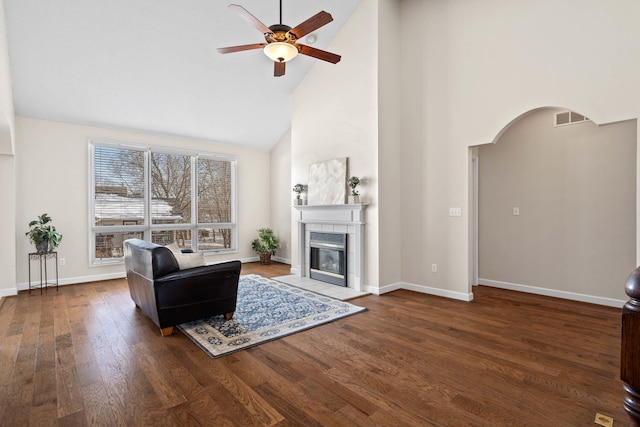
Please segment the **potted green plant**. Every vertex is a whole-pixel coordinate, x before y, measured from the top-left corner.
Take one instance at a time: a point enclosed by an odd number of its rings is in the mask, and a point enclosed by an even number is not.
[[[296,194],[296,199],[294,199],[294,205],[302,205],[303,203],[300,194],[305,191],[305,186],[302,184],[297,183],[293,188],[293,192],[297,193]]]
[[[262,228],[258,230],[258,237],[251,242],[251,246],[253,251],[259,254],[260,258],[260,263],[264,265],[269,265],[271,261],[271,256],[275,254],[280,245],[278,238],[270,228]]]
[[[51,223],[52,219],[45,213],[40,215],[37,220],[34,220],[29,223],[30,230],[24,234],[28,237],[31,243],[35,244],[37,253],[42,254],[51,252],[58,247],[62,239],[62,236]]]
[[[360,184],[360,180],[357,176],[353,176],[348,179],[347,183],[348,185],[351,189],[351,194],[348,198],[348,203],[350,204],[359,203],[360,201],[359,197],[359,193],[356,189],[356,187]]]

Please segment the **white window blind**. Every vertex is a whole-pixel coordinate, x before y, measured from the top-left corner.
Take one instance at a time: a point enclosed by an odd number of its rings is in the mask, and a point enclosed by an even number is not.
[[[94,152],[94,174],[95,178],[94,199],[94,226],[114,225],[124,220],[144,224],[144,151],[104,146],[96,146]]]

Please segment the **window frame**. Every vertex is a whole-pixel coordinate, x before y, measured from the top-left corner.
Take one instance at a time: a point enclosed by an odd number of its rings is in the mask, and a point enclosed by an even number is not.
[[[237,156],[210,152],[199,152],[168,147],[129,143],[97,138],[88,138],[88,170],[89,174],[88,203],[88,224],[89,236],[88,240],[89,266],[101,266],[119,264],[124,263],[124,257],[101,259],[96,257],[96,235],[108,233],[127,233],[134,232],[143,233],[144,240],[151,242],[153,232],[160,231],[191,230],[192,249],[198,252],[198,231],[202,229],[231,229],[231,248],[201,250],[205,255],[212,254],[221,254],[238,253],[237,198]],[[144,153],[144,201],[143,224],[129,225],[97,226],[95,219],[96,172],[95,155],[96,147],[106,147],[136,150]],[[151,174],[150,161],[152,153],[168,154],[190,156],[191,166],[191,222],[180,224],[153,224],[151,216]],[[219,223],[199,223],[198,218],[198,185],[197,166],[199,158],[221,161],[226,161],[230,162],[231,194],[230,206],[231,210],[231,222]]]

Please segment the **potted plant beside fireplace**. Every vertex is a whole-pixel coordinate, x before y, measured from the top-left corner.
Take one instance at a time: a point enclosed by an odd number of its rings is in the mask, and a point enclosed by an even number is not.
[[[258,237],[251,242],[251,246],[253,251],[259,254],[260,258],[260,263],[264,265],[269,265],[271,261],[271,256],[274,255],[280,244],[278,239],[271,228],[262,228],[258,230]]]

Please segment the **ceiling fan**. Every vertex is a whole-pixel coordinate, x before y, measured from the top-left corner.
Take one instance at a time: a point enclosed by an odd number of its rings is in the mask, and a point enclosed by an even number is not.
[[[261,32],[264,36],[266,43],[259,43],[220,48],[216,49],[223,54],[247,50],[263,48],[265,54],[274,61],[274,77],[284,76],[286,62],[294,58],[298,53],[326,61],[334,64],[340,61],[341,56],[305,45],[298,44],[297,40],[331,22],[333,18],[329,13],[322,11],[293,28],[287,25],[282,24],[282,0],[280,0],[280,23],[268,27],[240,5],[230,4],[229,8],[233,10],[249,23]]]

